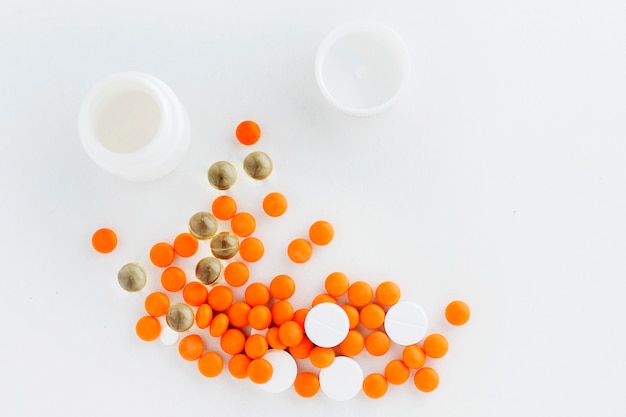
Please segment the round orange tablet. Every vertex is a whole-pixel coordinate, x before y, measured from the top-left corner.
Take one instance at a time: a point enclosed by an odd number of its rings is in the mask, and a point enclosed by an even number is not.
[[[234,234],[241,237],[246,237],[251,235],[255,231],[256,227],[256,220],[250,213],[246,212],[241,212],[234,215],[231,220],[231,229]]]
[[[223,368],[223,361],[222,357],[218,354],[214,352],[207,352],[201,356],[198,362],[198,368],[201,374],[206,377],[210,378],[218,376],[222,372]]]
[[[253,307],[252,307],[248,314],[248,321],[251,327],[257,330],[263,330],[268,328],[272,321],[272,315],[271,311],[267,306],[263,305],[258,305]]]
[[[230,220],[236,213],[237,209],[237,205],[234,199],[227,195],[223,195],[216,197],[212,204],[212,210],[213,214],[217,219],[222,220]]]
[[[279,326],[288,321],[293,319],[294,312],[292,304],[288,301],[284,300],[279,300],[272,306],[271,311],[272,315],[272,319],[275,324]]]
[[[207,301],[207,296],[208,292],[205,286],[201,283],[196,281],[192,281],[185,286],[183,290],[183,298],[188,305],[195,306],[199,306]]]
[[[227,330],[220,338],[220,346],[224,352],[233,355],[240,353],[244,350],[246,338],[244,334],[238,329],[231,328]]]
[[[297,322],[304,328],[304,323],[309,310],[308,308],[303,308],[296,310],[293,314],[292,320],[296,321]]]
[[[348,277],[344,274],[340,272],[333,272],[326,277],[325,284],[325,288],[328,294],[334,297],[339,297],[347,292],[350,285]]]
[[[252,307],[259,305],[264,305],[268,303],[270,299],[270,293],[268,288],[264,284],[257,282],[249,284],[245,290],[244,297],[246,302]]]
[[[368,335],[365,339],[365,348],[371,355],[376,356],[381,356],[385,354],[389,351],[391,343],[390,338],[384,332],[380,331],[374,331]]]
[[[374,330],[379,328],[383,325],[385,317],[385,312],[381,306],[377,304],[372,303],[365,306],[361,309],[360,314],[360,322],[368,329]]]
[[[290,320],[283,323],[279,326],[279,338],[283,344],[284,344],[288,347],[296,346],[301,342],[304,336],[304,331],[300,324],[294,321]]]
[[[255,121],[247,120],[242,122],[237,126],[235,134],[238,141],[242,144],[248,146],[255,144],[259,140],[261,135],[261,131],[259,126]]]
[[[317,221],[310,226],[309,233],[309,237],[312,243],[319,246],[323,246],[329,244],[332,240],[334,236],[334,230],[331,224],[326,221],[321,220]]]
[[[227,331],[229,323],[228,315],[221,313],[214,316],[212,320],[209,328],[209,332],[211,336],[216,337],[220,337]]]
[[[239,301],[232,304],[228,310],[228,315],[230,324],[235,327],[240,328],[247,326],[249,322],[248,316],[251,308],[247,303]]]
[[[250,273],[248,268],[245,263],[236,261],[230,263],[225,267],[224,272],[224,278],[226,282],[230,285],[234,287],[239,287],[245,285],[249,278]]]
[[[439,384],[439,375],[433,368],[425,367],[420,369],[415,373],[414,378],[414,383],[417,389],[423,392],[431,392],[437,388]]]
[[[182,339],[179,343],[178,349],[181,357],[185,360],[192,361],[199,359],[202,354],[204,350],[204,344],[200,336],[196,334],[190,334]]]
[[[239,245],[239,253],[242,259],[248,262],[257,262],[263,257],[264,253],[264,246],[261,240],[255,237],[249,237],[242,240]]]
[[[249,358],[254,359],[260,358],[264,356],[268,350],[268,344],[267,340],[263,335],[257,334],[253,334],[247,338],[244,348],[246,354]]]
[[[241,353],[239,354],[233,355],[228,364],[228,368],[231,375],[236,378],[241,379],[245,379],[248,375],[248,366],[251,360],[246,354]]]
[[[177,292],[183,289],[186,283],[186,275],[184,271],[177,267],[173,266],[165,269],[161,275],[161,284],[164,289],[170,292]]]
[[[341,306],[342,308],[346,313],[348,317],[349,321],[349,329],[354,329],[359,323],[360,318],[359,311],[353,306],[349,304],[345,304]]]
[[[373,290],[371,286],[367,283],[363,281],[358,281],[349,286],[348,293],[348,297],[352,305],[358,308],[363,307],[372,302],[373,295]]]
[[[144,316],[137,321],[136,328],[136,333],[138,337],[142,340],[147,341],[152,341],[158,338],[161,332],[161,325],[158,319],[152,316]]]
[[[284,300],[290,298],[295,292],[296,287],[295,282],[290,276],[282,274],[275,277],[271,281],[269,289],[272,296],[280,300]]]
[[[399,360],[391,360],[387,365],[384,370],[384,374],[388,382],[392,384],[397,385],[401,384],[407,381],[410,373],[409,368],[405,365],[403,361]]]
[[[271,378],[273,374],[273,368],[270,362],[262,358],[258,358],[251,361],[248,366],[248,376],[253,383],[262,384],[268,382]]]
[[[169,299],[165,293],[159,292],[153,292],[146,297],[144,304],[147,313],[155,317],[159,317],[165,315],[170,307],[170,303]]]
[[[311,307],[313,307],[319,304],[324,303],[330,303],[337,304],[337,301],[333,297],[328,294],[317,294],[319,295],[315,296],[311,303]]]
[[[355,356],[359,354],[363,350],[364,346],[364,338],[362,334],[358,331],[354,330],[349,330],[347,335],[345,339],[339,344],[339,348],[342,353],[346,356]]]
[[[198,307],[195,317],[196,324],[198,328],[203,329],[209,327],[213,317],[213,312],[211,308],[208,304],[204,303]]]
[[[304,359],[308,358],[314,346],[310,339],[305,335],[300,343],[294,346],[289,347],[289,353],[296,359]]]
[[[299,264],[307,262],[311,258],[312,254],[312,247],[310,243],[305,239],[297,238],[292,241],[288,246],[287,252],[289,259],[295,263],[299,263]]]
[[[331,365],[335,358],[335,353],[333,349],[316,346],[310,351],[309,358],[311,364],[317,368],[325,368]]]
[[[189,233],[181,233],[175,238],[173,246],[174,250],[176,254],[182,257],[191,257],[197,252],[198,248],[198,240],[194,236]]]
[[[232,291],[228,286],[219,285],[212,288],[208,294],[207,301],[213,310],[218,312],[225,311],[232,305],[234,297]]]
[[[286,212],[287,208],[287,199],[282,194],[277,192],[273,192],[268,194],[263,201],[263,209],[268,216],[274,217],[278,217],[282,215]]]
[[[375,296],[378,303],[383,306],[391,306],[396,304],[400,300],[401,292],[399,286],[393,282],[387,281],[378,285],[375,292]]]
[[[388,383],[386,378],[382,374],[376,373],[368,375],[364,378],[362,387],[365,394],[370,398],[374,398],[374,399],[383,397],[386,393],[388,389]]]
[[[432,358],[439,358],[444,357],[448,350],[448,341],[443,335],[439,334],[431,334],[424,339],[423,346],[424,353],[428,356]]]
[[[92,245],[95,250],[100,253],[110,253],[116,248],[117,244],[117,237],[114,231],[110,229],[106,228],[101,228],[96,231],[92,236]]]
[[[293,384],[294,388],[298,395],[305,398],[309,398],[315,396],[319,392],[320,386],[319,380],[318,376],[310,372],[304,372],[297,375],[295,379]]]
[[[456,326],[460,326],[464,324],[469,320],[470,316],[470,310],[468,306],[464,301],[456,300],[448,304],[446,308],[445,313],[446,318],[449,323]]]
[[[150,257],[151,261],[155,266],[160,267],[167,267],[173,262],[175,257],[175,253],[173,247],[169,243],[165,242],[159,242],[152,247],[150,251]]]
[[[426,361],[426,357],[424,352],[420,346],[416,345],[410,345],[403,348],[402,358],[403,362],[411,369],[418,369],[424,366]]]
[[[266,333],[266,337],[268,341],[269,346],[273,348],[273,349],[282,350],[286,349],[288,347],[280,340],[279,335],[279,327],[270,327]]]

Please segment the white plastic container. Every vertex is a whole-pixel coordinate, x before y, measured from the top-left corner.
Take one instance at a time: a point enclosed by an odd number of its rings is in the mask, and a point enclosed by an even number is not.
[[[391,106],[404,88],[408,77],[410,65],[407,48],[400,36],[388,27],[377,22],[369,21],[355,21],[341,25],[330,32],[322,42],[316,55],[315,68],[316,79],[323,96],[337,108],[351,115],[368,116],[381,112]]]
[[[98,82],[87,94],[80,108],[78,124],[79,134],[83,147],[92,160],[106,171],[129,180],[146,181],[161,177],[171,172],[183,159],[189,146],[190,138],[190,123],[186,110],[170,88],[160,80],[148,74],[137,72],[125,72],[112,75]]]

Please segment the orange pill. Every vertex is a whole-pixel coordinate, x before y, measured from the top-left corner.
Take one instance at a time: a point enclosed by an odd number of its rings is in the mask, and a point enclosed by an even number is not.
[[[212,320],[209,328],[209,332],[211,336],[216,337],[220,337],[227,331],[229,324],[229,320],[227,314],[221,313],[214,316]]]
[[[254,217],[250,213],[246,212],[241,212],[234,215],[231,220],[231,229],[234,234],[241,237],[246,237],[251,235],[255,231],[256,227],[256,221]]]
[[[293,313],[292,321],[293,320],[297,322],[304,328],[304,323],[307,315],[309,311],[310,310],[306,308],[302,308],[297,310]]]
[[[232,197],[225,195],[216,197],[212,204],[212,210],[213,214],[217,219],[226,221],[231,219],[236,213],[237,209],[237,205],[235,201]]]
[[[364,378],[362,388],[364,393],[370,398],[376,399],[383,397],[386,393],[388,389],[388,383],[386,378],[381,374],[377,373],[373,373],[368,375]]]
[[[445,317],[449,323],[456,326],[460,326],[464,324],[469,320],[470,316],[470,310],[468,306],[464,301],[456,300],[448,304],[445,311]]]
[[[379,328],[383,325],[385,317],[385,312],[381,306],[377,304],[372,303],[365,306],[361,309],[359,317],[360,317],[360,322],[368,329],[374,330]]]
[[[169,266],[173,262],[175,257],[175,253],[173,247],[169,243],[165,242],[159,242],[152,247],[150,251],[150,257],[151,261],[155,266],[160,267],[165,267]]]
[[[301,342],[304,336],[304,331],[300,324],[294,321],[290,320],[283,323],[279,326],[279,338],[283,344],[284,344],[288,347],[296,346]]]
[[[299,263],[299,264],[307,262],[311,258],[312,252],[312,247],[310,243],[305,239],[297,238],[292,241],[288,246],[287,252],[289,259],[295,263]]]
[[[268,351],[268,343],[266,338],[262,335],[258,334],[254,334],[247,338],[244,348],[246,355],[252,359],[262,358]]]
[[[447,353],[448,349],[448,341],[443,335],[439,334],[431,334],[424,339],[423,346],[424,353],[429,357],[437,359],[443,357]]]
[[[402,354],[402,360],[409,368],[414,369],[418,369],[424,366],[426,360],[426,356],[424,352],[420,346],[416,345],[409,345],[404,348]]]
[[[384,370],[384,374],[388,382],[392,384],[397,385],[401,384],[407,381],[410,373],[409,368],[405,365],[403,361],[399,360],[391,360],[387,365]]]
[[[198,249],[198,240],[193,236],[189,233],[181,233],[175,238],[173,246],[174,250],[176,254],[182,257],[189,257],[194,256]]]
[[[198,306],[206,302],[207,300],[208,291],[202,283],[195,281],[189,283],[184,287],[183,292],[183,298],[188,305],[194,306]]]
[[[310,226],[309,233],[309,237],[312,243],[319,246],[323,246],[329,244],[332,240],[334,236],[334,230],[331,224],[326,221],[321,220],[315,222]]]
[[[223,361],[222,357],[218,354],[214,352],[207,352],[201,356],[198,362],[198,369],[203,376],[210,378],[218,376],[222,372],[223,368]]]
[[[255,121],[247,120],[240,123],[237,127],[235,133],[237,140],[242,144],[248,146],[255,144],[259,140],[261,135],[261,131],[259,126]]]
[[[248,262],[257,262],[263,257],[264,253],[264,246],[261,240],[255,237],[249,237],[242,240],[239,245],[239,253],[242,259]]]
[[[270,299],[270,293],[268,288],[263,283],[256,282],[249,285],[245,290],[244,297],[246,302],[252,307],[259,305],[264,305],[268,303]]]
[[[239,262],[231,262],[225,267],[224,272],[224,278],[226,282],[230,285],[234,287],[238,287],[242,286],[246,284],[249,278],[250,273],[248,268],[245,263]]]
[[[433,368],[425,367],[420,369],[415,373],[414,378],[414,383],[417,389],[423,392],[431,392],[437,388],[439,384],[439,375]]]
[[[116,247],[118,242],[117,237],[114,231],[108,228],[102,228],[97,230],[93,233],[92,238],[92,245],[95,250],[100,253],[109,253],[113,251]]]
[[[286,212],[287,208],[287,199],[282,194],[277,192],[273,192],[268,194],[264,199],[262,204],[264,210],[266,214],[272,217],[278,217],[282,215]]]
[[[251,307],[247,303],[243,302],[234,302],[228,310],[228,315],[230,324],[235,327],[240,328],[247,326],[249,323],[248,317]]]
[[[349,330],[349,331],[345,339],[339,344],[339,348],[342,353],[346,356],[355,356],[359,354],[363,350],[364,346],[364,339],[363,335],[359,332],[355,330]]]
[[[135,328],[137,336],[142,340],[147,341],[152,341],[158,338],[161,332],[161,325],[158,319],[152,316],[145,316],[140,318],[136,324],[136,328]]]
[[[290,298],[295,292],[296,287],[295,282],[290,276],[282,274],[274,277],[270,283],[270,292],[273,297],[278,299],[283,300]]]
[[[312,301],[311,306],[313,307],[319,304],[324,303],[330,303],[337,304],[337,301],[331,296],[327,294],[318,294]]]
[[[246,338],[243,332],[238,329],[231,328],[227,330],[220,338],[220,346],[224,352],[233,355],[240,353],[244,350]]]
[[[178,348],[180,356],[184,359],[189,361],[193,361],[198,359],[201,357],[204,350],[204,345],[203,341],[199,335],[195,334],[190,334],[182,339],[179,343]]]
[[[309,398],[314,396],[318,393],[320,388],[320,384],[318,376],[310,372],[304,372],[297,375],[294,381],[293,385],[296,392],[300,396],[305,398]]]
[[[272,319],[275,324],[279,326],[293,319],[294,312],[293,307],[291,303],[285,300],[279,300],[272,306],[271,311],[272,315]]]
[[[219,285],[212,288],[208,294],[207,301],[213,310],[220,312],[228,310],[231,305],[232,305],[234,297],[231,288],[221,285]]]
[[[270,362],[262,358],[258,358],[251,361],[248,366],[248,376],[251,381],[258,384],[262,384],[268,382],[271,378],[273,374],[273,368]]]
[[[335,353],[333,349],[316,346],[310,351],[309,358],[311,364],[317,368],[325,368],[331,365],[335,358]]]
[[[365,339],[365,348],[367,352],[374,356],[381,356],[385,354],[389,351],[391,343],[390,338],[384,332],[380,331],[374,331],[368,335]]]
[[[153,292],[146,297],[144,304],[146,312],[150,315],[157,317],[164,316],[162,315],[166,314],[170,306],[170,302],[168,296],[161,292]]]
[[[186,275],[184,271],[177,267],[174,266],[166,268],[162,273],[161,276],[161,284],[164,289],[170,292],[177,292],[183,289],[186,283]]]
[[[341,306],[343,308],[347,315],[349,319],[349,329],[354,329],[359,323],[360,319],[360,315],[358,310],[353,306],[349,304],[345,304]]]
[[[326,292],[330,295],[334,297],[339,297],[343,295],[348,291],[349,285],[349,281],[348,277],[344,274],[340,272],[333,272],[327,276],[325,282],[325,286]]]
[[[248,367],[251,360],[246,354],[241,353],[239,354],[233,355],[229,361],[228,366],[229,371],[232,376],[238,379],[245,379],[248,375]]]
[[[400,300],[401,292],[399,286],[393,282],[387,281],[378,285],[375,292],[375,296],[378,303],[383,306],[391,306],[396,304]]]
[[[203,329],[207,328],[210,324],[212,320],[213,316],[213,312],[211,308],[208,304],[204,303],[199,306],[196,312],[195,319],[196,324],[198,328]]]
[[[307,336],[304,336],[301,342],[294,346],[289,347],[289,353],[296,359],[304,359],[308,358],[314,346],[312,342],[308,338]]]
[[[257,330],[263,330],[268,328],[272,321],[272,317],[271,310],[267,306],[263,305],[258,305],[251,308],[248,314],[248,321],[251,327]]]
[[[286,349],[288,347],[280,340],[279,335],[279,328],[277,327],[270,327],[266,333],[266,337],[268,341],[269,346],[273,348],[273,349],[282,350]]]
[[[351,304],[358,308],[362,307],[372,302],[373,294],[373,290],[371,286],[367,283],[363,281],[358,281],[349,286],[348,293],[348,299],[350,300]]]

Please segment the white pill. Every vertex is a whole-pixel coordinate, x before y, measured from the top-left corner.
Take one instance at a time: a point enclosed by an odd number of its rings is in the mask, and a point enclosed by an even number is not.
[[[362,369],[356,361],[346,356],[336,357],[331,365],[325,368],[321,369],[319,376],[320,386],[323,392],[332,399],[337,400],[347,400],[353,398],[360,392],[364,378]]]
[[[161,330],[160,339],[161,342],[166,345],[171,345],[175,344],[178,340],[179,336],[179,333],[175,331],[168,326],[164,325]]]
[[[321,347],[332,347],[336,346],[344,340],[349,330],[349,319],[345,311],[339,305],[332,303],[321,303],[311,308],[307,314],[304,325],[306,334],[312,343]]]
[[[425,311],[417,304],[410,302],[399,302],[389,309],[385,317],[384,327],[387,334],[392,341],[400,345],[407,346],[418,342],[423,339],[426,334],[428,325],[428,320]]]
[[[276,393],[285,391],[291,387],[297,375],[297,365],[295,360],[288,352],[281,350],[269,350],[263,358],[267,360],[272,365],[273,371],[271,379],[259,386],[267,392]]]

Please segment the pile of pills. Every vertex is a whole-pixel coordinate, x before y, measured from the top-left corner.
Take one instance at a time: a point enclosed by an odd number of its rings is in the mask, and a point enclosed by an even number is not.
[[[157,242],[150,250],[150,261],[161,270],[160,282],[163,290],[150,293],[144,303],[146,314],[136,322],[135,330],[139,339],[150,342],[159,339],[166,344],[178,344],[178,352],[183,359],[197,362],[199,373],[209,378],[219,376],[226,368],[234,378],[248,379],[268,392],[280,392],[293,388],[301,397],[314,397],[321,389],[330,399],[347,400],[362,392],[371,399],[385,396],[389,386],[406,383],[411,377],[416,388],[423,392],[433,391],[439,385],[439,374],[426,361],[444,357],[448,350],[448,341],[442,334],[428,334],[428,319],[424,310],[416,303],[401,300],[401,291],[397,284],[387,281],[373,287],[365,281],[352,281],[342,272],[332,272],[324,280],[324,292],[313,297],[310,306],[296,308],[290,301],[296,290],[296,281],[288,275],[276,275],[269,284],[252,282],[249,265],[262,259],[265,251],[263,242],[254,235],[257,221],[251,213],[239,210],[235,198],[222,194],[213,200],[211,211],[196,212],[189,220],[189,231],[181,233],[171,242]],[[326,246],[334,239],[334,229],[328,221],[320,220],[310,225],[308,238],[295,238],[285,248],[286,255],[293,263],[302,264],[310,260],[315,246]],[[237,180],[237,169],[229,161],[217,161],[208,170],[208,181],[216,190],[229,190]],[[272,174],[273,162],[267,154],[255,150],[244,158],[243,171],[254,180],[264,180]],[[147,273],[141,265],[129,262],[118,271],[118,282],[125,291],[140,291],[147,283]],[[356,357],[364,351],[375,358],[389,353],[392,343],[402,346],[402,356],[391,360],[379,372],[365,375]],[[269,217],[279,217],[287,211],[287,199],[279,192],[266,194],[261,208]],[[111,229],[99,229],[92,235],[92,246],[101,254],[115,250],[117,236]],[[456,300],[446,306],[445,316],[450,325],[459,326],[469,321],[470,311],[464,302]],[[258,123],[244,120],[236,129],[235,136],[246,147],[257,143],[261,135]],[[186,271],[172,264],[177,257],[190,258],[199,252],[199,240],[210,240],[210,253],[201,254],[194,271]],[[211,350],[203,337],[203,333],[219,339],[219,351]],[[243,297],[238,299],[232,289],[243,288]],[[220,221],[229,224],[228,230],[219,230]],[[172,302],[175,295],[183,301]],[[232,260],[238,254],[241,260]]]

